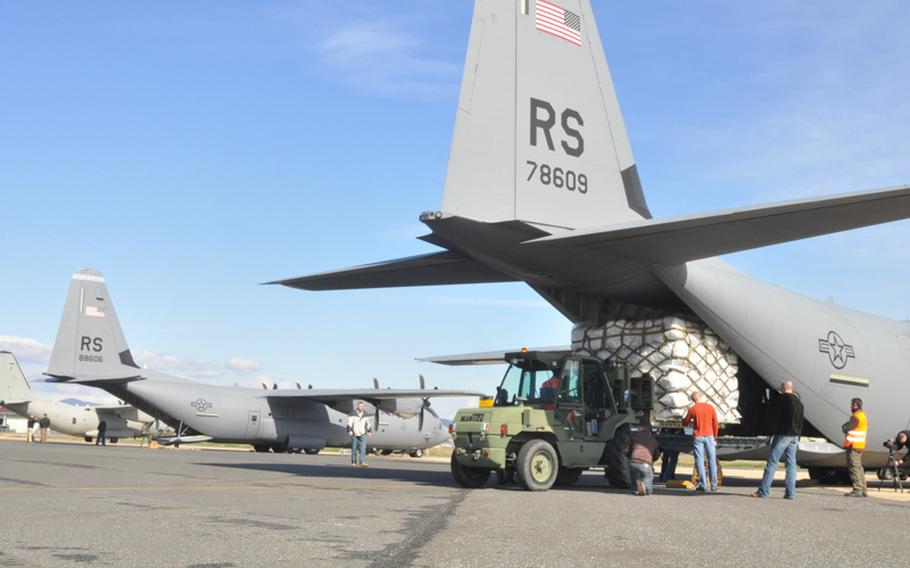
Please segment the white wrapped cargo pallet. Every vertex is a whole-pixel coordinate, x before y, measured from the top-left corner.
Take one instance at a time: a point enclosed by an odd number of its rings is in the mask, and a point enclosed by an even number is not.
[[[657,319],[630,320],[624,319],[609,321],[600,326],[582,322],[572,329],[572,350],[595,355],[601,359],[630,364],[632,377],[650,376],[654,386],[654,406],[652,419],[658,423],[679,421],[685,414],[692,392],[701,391],[716,408],[721,423],[740,423],[741,416],[737,409],[739,394],[737,375],[739,358],[720,338],[702,323],[676,317],[668,317]]]

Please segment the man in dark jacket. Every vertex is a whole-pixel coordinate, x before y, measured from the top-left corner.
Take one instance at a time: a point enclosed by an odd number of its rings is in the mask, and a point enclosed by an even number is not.
[[[908,450],[902,457],[898,459],[897,464],[903,469],[910,467],[910,441],[910,430],[899,431],[895,438],[895,454],[902,450]]]
[[[34,433],[33,431],[37,420],[34,415],[29,415],[27,422],[27,426],[26,439],[27,443],[31,443],[34,441],[33,438]]]
[[[785,483],[785,499],[795,499],[795,494],[797,467],[796,459],[798,442],[802,431],[804,411],[803,405],[798,396],[793,391],[793,383],[788,380],[781,384],[780,393],[773,405],[769,422],[769,431],[772,435],[769,454],[760,488],[751,496],[764,498],[769,496],[771,486],[777,465],[781,457],[785,457],[786,470]]]
[[[42,417],[38,422],[40,429],[40,443],[47,444],[48,440],[48,435],[51,422],[46,413]]]
[[[99,423],[98,430],[96,438],[95,445],[100,445],[105,446],[106,444],[105,440],[106,434],[106,421],[102,419]]]
[[[648,495],[652,494],[653,474],[653,464],[660,454],[659,444],[650,431],[650,421],[646,418],[641,418],[639,430],[631,435],[626,447],[626,454],[629,459],[629,470],[631,486],[637,495]]]

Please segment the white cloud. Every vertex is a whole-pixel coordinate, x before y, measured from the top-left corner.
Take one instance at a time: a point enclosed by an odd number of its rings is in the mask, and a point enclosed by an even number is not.
[[[0,350],[11,351],[20,363],[33,363],[47,365],[52,348],[51,346],[35,339],[13,336],[4,335],[0,337]]]
[[[198,378],[213,378],[223,376],[224,370],[220,366],[203,359],[193,359],[170,354],[159,354],[146,350],[132,351],[136,361],[141,367],[163,372],[172,372]]]
[[[238,357],[230,357],[227,362],[227,368],[237,373],[252,373],[258,371],[263,367],[259,361],[253,359]]]
[[[460,65],[422,55],[423,41],[415,35],[398,29],[390,23],[379,21],[365,22],[352,22],[325,35],[312,46],[313,52],[317,54],[322,64],[341,81],[369,92],[413,98],[430,98],[456,91],[460,75]]]

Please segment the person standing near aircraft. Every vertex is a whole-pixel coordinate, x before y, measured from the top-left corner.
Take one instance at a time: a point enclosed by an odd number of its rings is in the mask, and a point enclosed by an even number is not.
[[[105,439],[106,430],[107,426],[106,421],[100,420],[98,427],[98,432],[96,438],[95,444],[98,445],[106,446]]]
[[[795,499],[795,495],[797,468],[797,448],[803,425],[804,408],[799,398],[794,392],[792,381],[786,380],[781,384],[779,397],[775,400],[771,413],[769,423],[769,431],[772,435],[770,452],[759,489],[752,496],[766,499],[770,494],[770,490],[777,464],[783,455],[785,458],[786,470],[784,499]]]
[[[865,448],[868,428],[868,422],[863,409],[863,402],[861,398],[852,398],[851,403],[851,418],[841,426],[845,434],[844,447],[847,451],[847,463],[853,487],[852,491],[845,495],[849,497],[868,497],[864,469],[862,463],[862,455]]]
[[[36,424],[37,420],[34,415],[29,415],[27,422],[26,441],[28,443],[33,443],[33,431]]]
[[[710,476],[710,490],[713,492],[717,491],[717,484],[716,438],[719,432],[719,421],[714,407],[707,402],[703,402],[704,394],[697,390],[692,396],[693,403],[683,420],[683,425],[688,427],[693,424],[694,447],[693,446],[699,484],[695,491],[706,492],[708,489],[705,468],[705,459],[707,456]]]
[[[363,401],[357,401],[355,412],[348,416],[348,421],[347,430],[352,442],[351,447],[351,452],[352,466],[357,467],[368,467],[366,463],[366,456],[367,438],[372,436],[372,430],[371,417],[365,413]]]
[[[40,443],[47,444],[50,424],[51,422],[46,413],[42,417],[38,422],[40,429]]]

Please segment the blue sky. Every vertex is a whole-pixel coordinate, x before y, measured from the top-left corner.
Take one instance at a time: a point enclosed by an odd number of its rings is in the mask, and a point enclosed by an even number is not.
[[[61,3],[7,2],[0,4],[0,186],[4,261],[0,283],[0,346],[16,351],[31,377],[39,377],[55,334],[71,271],[82,266],[103,271],[130,345],[150,367],[207,380],[254,385],[261,379],[339,387],[368,386],[373,375],[389,386],[414,386],[421,371],[433,385],[491,390],[502,369],[447,369],[414,362],[414,356],[567,342],[570,324],[521,284],[321,293],[258,286],[263,281],[433,250],[419,240],[419,212],[439,207],[472,6],[465,0],[446,1]],[[910,3],[898,0],[864,3],[837,1],[738,3],[716,2],[594,2],[594,8],[650,208],[661,216],[910,183]],[[728,260],[747,273],[810,296],[900,319],[910,317],[908,222],[897,223],[733,255]],[[75,387],[39,386],[69,395]]]

